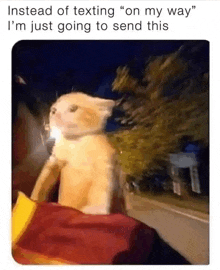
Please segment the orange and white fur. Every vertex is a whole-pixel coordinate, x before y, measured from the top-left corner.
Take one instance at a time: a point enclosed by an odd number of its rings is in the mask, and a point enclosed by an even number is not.
[[[83,93],[73,92],[62,96],[52,105],[49,118],[49,125],[51,136],[55,137],[56,141],[51,155],[38,178],[30,198],[39,202],[47,200],[48,194],[57,181],[58,176],[60,175],[60,183],[58,199],[58,203],[64,206],[72,207],[85,213],[94,214],[107,214],[119,212],[125,212],[124,200],[122,186],[120,182],[120,174],[117,163],[115,151],[108,141],[106,136],[103,131],[107,118],[111,115],[115,102],[112,100],[92,97]]]

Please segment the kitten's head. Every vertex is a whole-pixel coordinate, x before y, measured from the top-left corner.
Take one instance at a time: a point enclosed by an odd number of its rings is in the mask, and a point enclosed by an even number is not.
[[[82,136],[87,134],[91,134],[103,130],[105,126],[107,118],[111,116],[112,110],[115,104],[114,100],[109,100],[100,98],[92,97],[86,94],[77,92],[66,94],[60,97],[51,107],[49,119],[50,121],[50,129],[52,133],[52,136],[57,137],[57,135],[61,133],[66,139],[70,139],[78,136]]]

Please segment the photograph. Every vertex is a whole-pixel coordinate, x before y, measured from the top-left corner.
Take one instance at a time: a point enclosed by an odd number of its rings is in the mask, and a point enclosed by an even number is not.
[[[12,137],[11,141],[12,153],[11,201],[12,221],[11,249],[13,260],[22,265],[194,265],[209,265],[209,166],[209,106],[210,42],[206,40],[19,40],[13,47],[11,53],[11,86],[12,108],[11,113]]]

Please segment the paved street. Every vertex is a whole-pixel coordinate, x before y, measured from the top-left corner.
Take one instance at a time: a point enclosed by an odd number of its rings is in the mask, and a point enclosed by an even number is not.
[[[133,217],[156,229],[161,237],[175,249],[191,262],[193,264],[209,264],[209,230],[208,215],[191,211],[187,211],[183,209],[163,204],[156,201],[149,200],[136,195],[130,194],[128,198],[129,200],[130,209],[128,212],[129,216]]]

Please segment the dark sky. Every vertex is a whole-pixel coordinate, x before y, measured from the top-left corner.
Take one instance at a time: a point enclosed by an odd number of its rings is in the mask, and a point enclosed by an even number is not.
[[[24,75],[32,83],[32,87],[39,88],[39,91],[52,91],[53,83],[60,80],[61,85],[57,85],[57,90],[61,91],[70,90],[73,86],[86,88],[84,91],[90,91],[95,92],[106,76],[114,75],[118,66],[122,65],[131,64],[136,65],[137,72],[142,69],[147,58],[152,55],[158,55],[172,52],[179,48],[185,42],[179,41],[21,41],[16,43],[13,49],[13,73]],[[61,81],[65,76],[66,80]]]
[[[146,61],[150,56],[167,54],[176,51],[184,44],[191,48],[195,42],[183,41],[27,41],[16,42],[12,52],[12,76],[21,75],[26,79],[32,95],[39,98],[43,102],[49,102],[64,93],[71,91],[72,88],[98,96],[103,97],[116,99],[118,94],[111,92],[111,85],[116,74],[117,67],[127,65],[130,67],[133,76],[137,77],[141,77]],[[200,52],[197,58],[204,57],[204,52]],[[205,54],[207,54],[207,48],[205,48]]]

